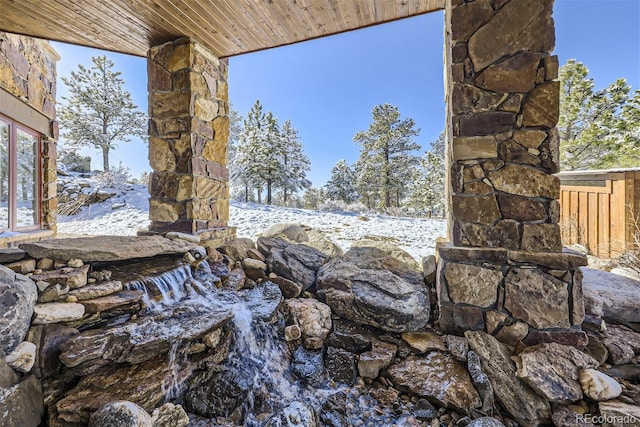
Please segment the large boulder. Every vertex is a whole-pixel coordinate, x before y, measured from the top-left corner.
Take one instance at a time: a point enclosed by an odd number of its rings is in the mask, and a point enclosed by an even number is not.
[[[640,288],[640,281],[604,271],[587,268],[582,268],[583,276],[583,290],[585,301],[585,307],[587,312],[593,314],[616,320],[632,322],[640,322]]]
[[[0,425],[5,426],[39,426],[44,413],[42,389],[40,382],[34,375],[30,375],[26,379],[19,383],[10,387],[4,388],[0,388]]]
[[[418,357],[412,356],[390,366],[387,370],[388,376],[396,386],[435,401],[441,405],[467,413],[481,406],[480,398],[472,383],[467,370],[451,356],[445,353],[434,351],[425,356]]]
[[[159,236],[98,236],[62,239],[46,240],[37,242],[20,244],[20,248],[28,252],[31,257],[39,259],[48,258],[64,262],[75,258],[82,259],[85,263],[98,262],[109,262],[168,255],[183,254],[196,248],[196,244],[181,240],[172,240]]]
[[[9,269],[0,265],[0,353],[7,354],[14,350],[16,346],[22,342],[30,326],[36,300],[37,300],[37,288],[34,282],[27,277],[16,273]]]
[[[514,419],[519,420],[525,425],[545,422],[551,418],[551,409],[548,401],[542,397],[521,379],[516,376],[516,363],[510,358],[514,355],[508,348],[491,335],[478,331],[466,331],[465,336],[469,341],[469,346],[480,358],[482,369],[488,377],[493,387],[496,398],[501,403],[503,407]]]
[[[341,317],[358,323],[376,327],[391,332],[400,332],[420,330],[426,325],[430,314],[430,304],[422,273],[418,266],[404,261],[389,251],[384,251],[375,247],[353,247],[342,256],[338,257],[321,267],[318,273],[316,285],[319,295],[324,298],[334,313]]]
[[[306,404],[298,402],[292,402],[271,418],[269,420],[265,425],[265,427],[315,427],[317,426],[315,414],[313,408]]]
[[[313,350],[321,349],[326,338],[331,330],[332,325],[331,316],[331,309],[325,304],[312,298],[297,298],[288,300],[284,303],[294,324],[299,325],[303,344],[306,349]]]
[[[596,368],[599,364],[595,359],[571,346],[554,343],[546,343],[538,346],[530,347],[526,349],[514,358],[518,368],[516,375],[521,378],[542,396],[553,403],[568,404],[582,399],[583,395],[579,381],[579,373],[581,369]]]
[[[329,261],[329,256],[317,249],[305,244],[293,244],[282,238],[274,238],[262,237],[258,239],[258,247],[265,256],[270,271],[280,276],[300,284],[304,290],[311,288],[315,283],[318,269],[323,265]]]

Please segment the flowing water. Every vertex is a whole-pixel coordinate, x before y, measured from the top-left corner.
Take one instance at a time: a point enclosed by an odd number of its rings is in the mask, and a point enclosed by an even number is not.
[[[212,273],[207,263],[202,263],[194,274],[190,265],[182,265],[156,276],[142,278],[128,284],[126,288],[144,292],[143,300],[147,308],[146,315],[166,313],[173,307],[205,307],[217,310],[224,309],[232,311],[232,343],[227,356],[220,369],[227,379],[221,383],[237,382],[242,390],[239,407],[224,414],[236,425],[250,426],[262,426],[267,418],[292,402],[304,402],[317,408],[328,395],[338,390],[325,388],[310,388],[297,381],[290,369],[291,353],[283,338],[283,320],[277,310],[281,300],[281,294],[277,286],[269,282],[259,285],[255,289],[237,291],[220,287],[220,279]],[[168,358],[171,372],[165,380],[163,388],[166,401],[182,403],[186,386],[180,380],[191,367],[184,352],[184,344],[178,339],[171,343]],[[238,391],[234,385],[232,393]],[[215,392],[225,393],[224,389]]]

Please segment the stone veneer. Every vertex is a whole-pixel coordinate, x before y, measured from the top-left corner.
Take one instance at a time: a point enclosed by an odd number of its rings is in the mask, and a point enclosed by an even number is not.
[[[42,163],[41,212],[41,220],[42,228],[55,233],[57,216],[57,188],[56,141],[58,137],[58,125],[56,121],[56,63],[60,58],[47,41],[8,33],[0,32],[0,87],[18,100],[28,105],[34,112],[26,112],[22,109],[4,110],[12,105],[12,100],[4,99],[0,111],[14,120],[41,133],[42,141],[41,159]],[[0,246],[6,246],[9,241],[16,242],[42,236],[42,233],[26,233],[22,236],[15,236],[10,239],[0,239]],[[21,110],[21,117],[15,117],[13,113]]]
[[[149,101],[149,160],[153,171],[150,178],[150,232],[162,233],[175,231],[199,234],[202,240],[222,240],[234,236],[234,230],[226,227],[229,216],[227,153],[227,143],[229,131],[227,78],[228,60],[218,58],[202,46],[188,38],[181,38],[175,41],[153,47],[148,53]]]
[[[586,259],[580,255],[563,254],[558,222],[560,186],[557,178],[559,141],[556,126],[559,114],[558,57],[549,55],[555,44],[555,31],[552,16],[553,0],[476,0],[472,2],[449,0],[446,9],[445,71],[447,95],[448,233],[449,243],[438,247],[439,267],[437,288],[440,311],[440,326],[447,331],[484,330],[508,341],[527,340],[531,342],[554,340],[583,344],[585,337],[580,328],[584,315],[579,267],[586,264]]]

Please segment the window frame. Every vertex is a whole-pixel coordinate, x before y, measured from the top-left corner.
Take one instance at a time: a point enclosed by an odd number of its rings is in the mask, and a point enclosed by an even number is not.
[[[9,136],[8,153],[9,157],[8,192],[9,226],[7,228],[0,224],[0,231],[19,232],[38,230],[42,229],[42,138],[42,134],[6,116],[0,114],[0,121],[9,127]],[[36,220],[34,225],[18,226],[17,222],[18,182],[17,166],[18,136],[18,130],[28,134],[36,138],[36,149],[34,167],[35,187],[34,196],[36,200],[35,206],[36,210],[35,216]]]

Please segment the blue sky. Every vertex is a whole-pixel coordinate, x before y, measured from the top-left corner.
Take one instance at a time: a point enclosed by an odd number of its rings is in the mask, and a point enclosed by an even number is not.
[[[444,97],[442,64],[443,46],[443,13],[437,12],[338,35],[231,58],[229,76],[229,95],[235,109],[244,116],[257,99],[282,122],[289,119],[298,132],[313,166],[308,176],[317,188],[327,181],[333,164],[343,158],[352,164],[358,157],[358,147],[352,140],[355,133],[369,128],[372,107],[386,102],[397,106],[404,117],[412,117],[421,131],[417,141],[426,150],[444,128]],[[571,58],[584,62],[599,89],[622,77],[626,78],[633,90],[640,89],[640,0],[556,0],[554,14],[556,25],[556,50],[561,65]],[[125,86],[143,111],[147,110],[146,62],[144,58],[108,53],[125,80]],[[139,141],[121,145],[111,156],[111,165],[122,164],[130,168],[134,177],[149,169],[146,146]],[[54,43],[62,58],[58,65],[58,76],[66,76],[80,64],[89,65],[91,56],[103,53],[96,50]],[[96,150],[84,150],[93,156],[92,168],[101,168],[101,157]],[[65,85],[59,82],[58,97],[66,95]]]

